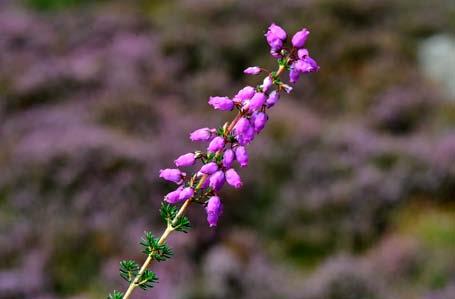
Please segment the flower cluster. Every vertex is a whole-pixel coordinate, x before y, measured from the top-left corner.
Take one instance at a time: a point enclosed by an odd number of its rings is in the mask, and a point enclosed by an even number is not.
[[[255,87],[247,86],[238,91],[232,98],[225,96],[213,96],[209,98],[208,104],[216,110],[227,111],[238,110],[238,114],[234,121],[219,128],[200,128],[190,134],[191,141],[203,141],[208,143],[205,153],[199,151],[182,155],[174,161],[175,167],[189,167],[200,161],[201,165],[196,173],[190,176],[177,168],[162,169],[159,176],[178,185],[177,189],[165,195],[164,199],[167,203],[174,204],[190,199],[205,204],[207,213],[207,219],[210,226],[216,226],[220,215],[223,211],[221,201],[218,193],[225,183],[235,188],[240,188],[243,182],[234,167],[234,161],[241,167],[248,166],[248,153],[246,147],[264,128],[268,120],[267,111],[275,105],[279,99],[281,90],[290,93],[293,87],[282,82],[279,77],[284,70],[289,70],[289,78],[291,83],[296,83],[302,73],[316,72],[319,68],[315,60],[310,57],[308,50],[304,47],[310,33],[305,27],[293,35],[290,47],[286,47],[287,33],[279,26],[272,23],[265,35],[271,50],[271,55],[277,59],[279,64],[279,70],[275,72],[270,72],[257,66],[247,67],[243,73],[250,75],[257,75],[263,72],[267,74],[261,84]]]
[[[237,114],[233,121],[225,124],[219,128],[201,128],[192,132],[189,137],[192,142],[207,142],[206,150],[187,153],[180,156],[174,160],[175,168],[160,169],[160,177],[177,185],[176,189],[165,195],[160,214],[167,227],[160,238],[156,238],[150,233],[146,233],[141,243],[148,258],[141,267],[132,260],[122,261],[120,265],[121,276],[131,284],[125,294],[116,291],[108,297],[114,299],[128,298],[136,286],[144,289],[151,288],[158,280],[158,276],[146,269],[153,260],[159,262],[171,258],[172,252],[165,242],[172,230],[186,232],[190,226],[188,218],[183,215],[190,203],[194,202],[204,204],[207,215],[207,220],[210,227],[216,226],[223,211],[223,208],[219,192],[225,183],[235,188],[241,188],[243,184],[242,180],[234,166],[247,167],[249,161],[247,147],[264,128],[268,120],[268,110],[278,102],[281,92],[291,93],[292,86],[283,82],[280,77],[288,69],[290,83],[296,83],[301,74],[318,71],[319,67],[304,46],[310,32],[304,28],[293,35],[290,44],[287,40],[287,34],[279,25],[271,24],[265,35],[272,56],[278,60],[278,70],[270,72],[257,66],[248,67],[244,70],[244,74],[253,75],[265,74],[263,81],[255,87],[251,86],[244,87],[231,97],[221,96],[214,96],[209,98],[208,104],[216,110],[225,111],[237,110]],[[198,167],[192,175],[180,169],[187,167]],[[175,206],[179,203],[183,203],[179,209]]]

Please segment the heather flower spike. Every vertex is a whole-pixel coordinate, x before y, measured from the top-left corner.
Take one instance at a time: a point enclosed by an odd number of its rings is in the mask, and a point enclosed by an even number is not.
[[[147,257],[142,266],[131,260],[121,261],[120,266],[121,277],[128,281],[129,286],[125,293],[115,291],[107,298],[125,299],[129,298],[136,287],[147,289],[153,287],[158,281],[157,275],[148,269],[152,261],[163,261],[172,257],[172,251],[165,242],[173,231],[187,232],[191,226],[188,217],[184,215],[191,203],[196,202],[204,205],[207,216],[207,222],[210,227],[216,227],[223,211],[221,200],[218,193],[225,183],[237,189],[242,187],[243,183],[240,176],[234,166],[247,167],[249,162],[247,147],[254,139],[265,128],[270,114],[268,110],[277,104],[281,93],[290,93],[293,89],[292,84],[296,83],[302,75],[318,71],[319,67],[315,60],[311,58],[307,49],[303,48],[309,38],[309,32],[305,27],[293,35],[290,42],[285,30],[278,25],[272,23],[265,34],[266,41],[270,47],[270,55],[277,60],[278,67],[276,71],[268,72],[258,66],[247,67],[243,72],[247,75],[257,75],[263,72],[268,73],[258,83],[257,87],[246,86],[238,91],[232,99],[226,96],[214,96],[209,98],[208,102],[214,109],[224,111],[237,110],[237,114],[232,121],[216,129],[211,129],[207,127],[195,130],[189,135],[192,141],[207,142],[207,151],[197,151],[184,154],[175,159],[174,163],[177,168],[169,168],[160,170],[159,177],[179,185],[176,189],[166,194],[160,212],[166,228],[159,239],[155,237],[150,233],[146,232],[141,242]],[[188,167],[199,163],[198,170],[193,174],[188,175],[178,167]],[[285,83],[282,75],[289,70],[289,83]]]

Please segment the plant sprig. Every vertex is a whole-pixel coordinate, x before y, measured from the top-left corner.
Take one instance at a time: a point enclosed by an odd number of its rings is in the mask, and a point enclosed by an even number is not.
[[[288,45],[287,33],[279,26],[272,22],[265,35],[273,57],[277,59],[278,70],[270,72],[257,66],[249,67],[243,71],[247,75],[257,75],[263,72],[268,73],[262,83],[255,87],[247,86],[240,90],[233,98],[216,96],[209,99],[208,103],[215,109],[225,111],[232,111],[235,107],[238,111],[236,118],[217,129],[201,128],[191,133],[189,138],[193,141],[209,141],[207,152],[195,151],[180,156],[173,162],[178,168],[160,169],[160,177],[178,185],[177,189],[168,193],[165,197],[160,209],[160,215],[167,227],[158,239],[150,232],[145,232],[140,242],[147,257],[141,267],[134,260],[125,260],[120,263],[120,276],[128,282],[129,286],[125,293],[114,291],[107,299],[128,299],[137,286],[145,290],[153,287],[158,281],[158,276],[148,269],[152,261],[160,262],[171,258],[173,254],[171,249],[165,242],[172,231],[188,232],[191,226],[188,217],[184,215],[190,204],[195,203],[203,204],[207,214],[207,221],[211,227],[216,226],[223,211],[222,203],[218,193],[225,182],[235,188],[241,188],[243,181],[232,165],[235,159],[242,168],[248,165],[248,155],[246,147],[265,126],[268,119],[267,111],[276,104],[282,91],[288,93],[292,92],[293,87],[283,82],[280,77],[284,71],[289,70],[289,80],[291,84],[296,83],[301,74],[318,71],[319,67],[314,59],[309,56],[308,50],[303,47],[310,32],[305,28],[294,34],[291,40],[292,45]],[[200,170],[189,175],[178,167],[194,166],[197,160],[204,164]],[[184,202],[179,208],[172,204],[176,204]]]

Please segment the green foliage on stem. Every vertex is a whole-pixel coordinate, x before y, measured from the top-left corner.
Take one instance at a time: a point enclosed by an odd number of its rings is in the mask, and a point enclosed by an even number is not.
[[[180,216],[180,217],[176,219],[176,216],[178,212],[178,209],[174,206],[170,205],[166,203],[162,203],[160,214],[163,220],[167,225],[171,225],[176,231],[180,231],[186,233],[190,228],[190,222],[187,216]]]
[[[174,224],[172,224],[175,230],[186,233],[189,231],[190,227],[191,227],[190,222],[187,216],[182,216],[178,218]]]
[[[143,253],[151,257],[155,260],[159,262],[164,261],[170,258],[173,254],[172,250],[164,243],[165,244],[159,244],[159,239],[153,236],[151,232],[144,232],[144,235],[140,243],[144,248]]]
[[[217,153],[208,153],[207,156],[207,162],[210,162],[215,158],[216,154]]]
[[[107,298],[108,299],[122,299],[124,295],[122,292],[119,292],[115,290],[114,289],[113,293],[109,294]]]
[[[157,275],[153,272],[149,270],[145,270],[142,274],[138,280],[136,284],[138,286],[144,290],[146,290],[150,288],[153,288],[154,284],[158,282],[158,278]]]
[[[223,127],[219,127],[221,128],[217,128],[216,133],[217,136],[224,136],[225,130],[225,128]]]
[[[141,288],[145,290],[149,288],[152,288],[155,283],[158,282],[158,278],[156,274],[150,270],[146,270],[136,279],[137,275],[138,277],[140,267],[135,261],[131,260],[125,260],[120,262],[120,276],[130,283],[133,283]],[[116,294],[115,292],[112,294],[118,296],[119,294],[124,295],[120,293]],[[112,298],[118,298],[117,296]]]
[[[135,261],[131,260],[124,260],[120,262],[120,276],[128,282],[131,283],[137,275],[139,271],[140,267],[139,266]]]
[[[232,134],[228,134],[226,137],[227,142],[231,143],[235,143],[237,141],[236,137]]]
[[[162,203],[161,207],[160,212],[161,217],[166,224],[169,224],[177,214],[177,209],[173,206],[166,203]]]

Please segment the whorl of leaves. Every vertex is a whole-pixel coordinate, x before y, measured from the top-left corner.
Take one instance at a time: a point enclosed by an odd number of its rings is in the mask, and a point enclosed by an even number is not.
[[[114,289],[113,293],[109,294],[107,298],[108,299],[122,299],[124,295],[123,293],[115,290]]]
[[[158,282],[158,278],[156,274],[153,272],[149,270],[145,270],[140,277],[137,283],[135,284],[137,285],[144,290],[146,290],[149,288],[153,288],[154,284]]]
[[[175,219],[176,215],[177,215],[178,211],[176,207],[168,204],[167,203],[163,203],[161,207],[160,212],[161,217],[166,224],[171,225],[176,231],[180,231],[186,233],[187,233],[190,228],[191,227],[190,222],[187,216],[182,216],[177,219]]]
[[[159,262],[164,261],[170,258],[173,254],[172,250],[171,250],[167,244],[163,243],[164,244],[159,244],[159,239],[153,236],[151,232],[144,232],[144,235],[140,243],[144,248],[143,253],[144,253],[149,256],[150,256],[155,260]]]

